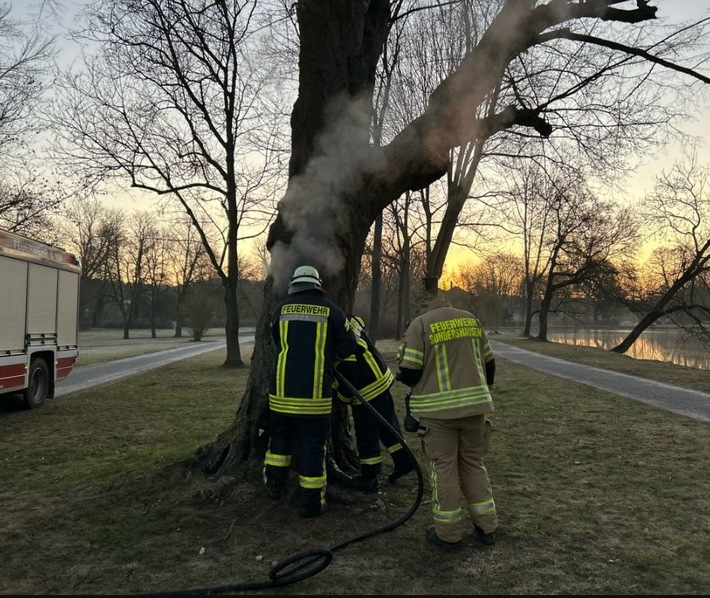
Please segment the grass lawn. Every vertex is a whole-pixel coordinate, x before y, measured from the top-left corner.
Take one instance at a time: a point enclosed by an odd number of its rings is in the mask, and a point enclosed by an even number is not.
[[[223,369],[224,350],[218,350],[108,385],[49,401],[37,411],[0,411],[3,430],[0,538],[5,549],[0,569],[0,587],[4,594],[138,594],[266,581],[273,565],[302,550],[331,547],[400,519],[415,502],[418,481],[413,474],[392,485],[383,480],[379,495],[358,494],[335,487],[329,489],[330,509],[321,519],[300,520],[291,497],[277,503],[265,498],[258,480],[208,479],[191,466],[194,452],[230,425],[244,391],[248,370]],[[432,519],[427,477],[422,505],[404,525],[337,550],[325,571],[296,584],[268,589],[268,594],[412,594],[480,595],[485,594],[706,594],[710,585],[710,425],[510,363],[501,358],[497,363],[491,448],[487,460],[500,520],[496,546],[490,548],[471,542],[462,554],[437,553],[424,543],[424,531]],[[588,353],[571,346],[550,347],[521,339],[509,340],[578,360],[611,359],[604,367],[629,367],[650,378],[663,376],[703,388],[708,373],[654,362],[627,363],[629,358]],[[381,343],[382,352],[393,362],[395,343]],[[405,388],[397,382],[392,390],[401,408]],[[422,462],[416,435],[405,438]],[[385,456],[384,476],[391,470],[391,461]]]

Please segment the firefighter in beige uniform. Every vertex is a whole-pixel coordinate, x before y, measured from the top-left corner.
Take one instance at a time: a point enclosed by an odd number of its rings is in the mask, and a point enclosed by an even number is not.
[[[464,535],[462,521],[466,508],[470,514],[478,537],[487,545],[494,544],[497,518],[489,477],[482,459],[488,447],[490,422],[485,415],[494,409],[489,387],[494,382],[495,360],[486,335],[479,321],[470,312],[451,307],[450,302],[433,297],[423,311],[408,326],[398,355],[399,367],[398,379],[412,388],[410,403],[412,414],[420,420],[423,451],[429,465],[431,480],[434,525],[427,532],[427,541],[441,548],[452,551],[459,549]],[[462,510],[461,493],[466,501]]]

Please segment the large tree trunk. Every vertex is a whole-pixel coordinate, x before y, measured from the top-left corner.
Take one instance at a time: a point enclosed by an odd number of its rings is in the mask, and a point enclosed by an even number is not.
[[[624,354],[645,330],[662,316],[677,311],[674,307],[668,308],[669,303],[673,300],[677,293],[701,271],[705,260],[703,250],[700,254],[696,256],[684,273],[679,277],[673,283],[647,313],[643,317],[626,337],[609,351]],[[680,305],[677,309],[681,309]]]
[[[380,321],[381,287],[382,279],[381,273],[382,241],[383,217],[380,213],[376,218],[374,232],[371,266],[372,270],[371,275],[371,284],[370,313],[368,325],[370,338],[374,343],[379,339]]]
[[[551,298],[546,295],[541,302],[539,313],[539,329],[538,331],[537,340],[548,342],[548,319],[551,302]]]
[[[239,367],[244,365],[241,355],[241,350],[239,342],[239,317],[238,300],[236,282],[226,279],[224,282],[224,298],[226,310],[226,320],[225,329],[227,354],[224,366]]]
[[[525,285],[526,292],[525,301],[525,319],[523,335],[530,338],[532,325],[533,307],[533,299],[534,285],[530,281],[526,280]]]
[[[623,354],[628,350],[646,329],[666,313],[661,309],[654,309],[646,314],[620,343],[609,350],[612,352]]]
[[[217,474],[232,469],[242,469],[249,457],[261,460],[261,446],[254,433],[255,423],[267,404],[269,371],[275,358],[268,329],[268,322],[274,305],[285,293],[288,277],[296,266],[306,263],[316,266],[324,279],[324,289],[346,313],[352,309],[366,237],[378,211],[373,207],[372,193],[352,185],[359,179],[348,177],[370,162],[369,132],[370,114],[375,68],[383,47],[389,15],[389,0],[375,0],[357,3],[341,0],[303,0],[296,5],[300,29],[299,94],[292,113],[292,152],[289,167],[289,187],[281,203],[278,217],[270,229],[267,245],[271,253],[271,271],[264,289],[264,299],[257,329],[249,382],[233,424],[212,445],[203,449],[202,456],[207,470]],[[345,419],[340,409],[334,409],[333,446],[329,452],[339,460],[328,472],[351,471],[354,461]],[[329,122],[335,104],[341,118],[336,126]],[[343,163],[341,152],[350,152],[352,163]],[[336,163],[329,161],[328,152],[335,154]],[[320,134],[322,146],[317,145]]]
[[[182,325],[184,308],[185,294],[182,285],[179,285],[177,294],[175,314],[176,319],[175,322],[175,327],[174,338],[182,338]]]

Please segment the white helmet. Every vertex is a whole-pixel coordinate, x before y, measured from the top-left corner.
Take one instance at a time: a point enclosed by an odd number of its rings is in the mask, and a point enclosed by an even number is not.
[[[303,265],[295,269],[289,281],[288,294],[291,294],[305,290],[314,288],[321,289],[322,282],[319,274],[316,268],[307,265]]]

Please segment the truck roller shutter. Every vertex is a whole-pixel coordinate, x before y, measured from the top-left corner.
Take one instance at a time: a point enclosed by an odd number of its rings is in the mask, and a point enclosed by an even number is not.
[[[36,264],[29,264],[29,293],[27,325],[29,334],[52,333],[56,332],[58,278],[56,269]]]
[[[77,310],[79,289],[79,274],[65,271],[59,271],[58,307],[57,308],[58,315],[57,330],[58,335],[57,344],[61,346],[77,345],[77,322],[78,314]]]
[[[0,346],[5,351],[23,351],[25,346],[24,338],[25,332],[25,316],[27,305],[27,274],[28,264],[11,258],[0,256],[0,307],[3,311],[3,315],[0,319]]]

